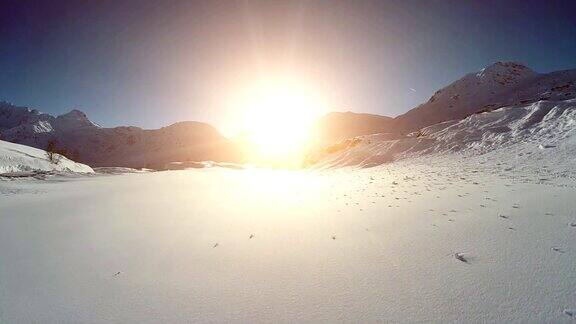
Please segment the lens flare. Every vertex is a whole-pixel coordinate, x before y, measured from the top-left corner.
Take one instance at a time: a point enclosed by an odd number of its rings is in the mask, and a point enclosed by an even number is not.
[[[275,166],[299,166],[313,141],[311,133],[315,120],[326,110],[316,91],[300,82],[281,80],[265,80],[250,87],[244,94],[240,104],[241,118],[241,139],[248,161],[257,164],[265,164]]]

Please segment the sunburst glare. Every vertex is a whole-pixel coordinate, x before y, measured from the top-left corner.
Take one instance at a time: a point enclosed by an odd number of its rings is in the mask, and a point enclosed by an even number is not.
[[[266,78],[250,85],[242,92],[240,99],[236,101],[237,110],[240,117],[239,134],[246,157],[249,162],[259,164],[261,163],[274,166],[299,166],[307,150],[313,143],[311,132],[315,120],[326,111],[325,104],[319,94],[318,90],[310,86],[305,82],[291,78]]]

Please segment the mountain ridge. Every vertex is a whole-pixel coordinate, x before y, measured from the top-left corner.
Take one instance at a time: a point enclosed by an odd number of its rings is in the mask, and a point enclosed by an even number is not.
[[[428,101],[417,106],[405,113],[394,118],[390,132],[406,133],[441,122],[452,120],[458,120],[479,112],[506,106],[526,104],[540,100],[564,100],[576,97],[576,69],[541,73],[534,72],[525,65],[517,62],[496,62],[478,71],[466,74],[461,78],[438,90],[430,97]]]
[[[75,109],[55,117],[27,107],[19,107],[6,102],[0,102],[0,139],[41,149],[45,149],[50,141],[56,143],[57,147],[66,151],[69,158],[93,166],[110,166],[162,168],[168,163],[176,161],[199,161],[203,160],[226,161],[237,161],[240,157],[236,147],[212,126],[206,123],[191,121],[182,121],[157,129],[145,129],[133,126],[122,126],[109,128],[103,127],[91,121],[84,112]]]
[[[103,127],[91,121],[83,111],[75,109],[58,116],[53,116],[28,107],[19,107],[3,101],[0,105],[0,139],[44,149],[50,141],[54,141],[74,159],[92,166],[111,166],[160,168],[171,162],[208,160],[232,162],[241,162],[243,157],[237,144],[221,135],[216,128],[206,123],[194,121],[183,121],[157,129],[145,129],[133,126]],[[349,112],[331,112],[317,119],[313,133],[320,146],[333,144],[352,137],[389,132],[386,138],[398,138],[436,124],[463,119],[475,114],[492,111],[504,107],[523,106],[540,101],[561,101],[576,98],[576,69],[572,69],[539,74],[523,64],[515,62],[497,62],[477,71],[467,74],[435,92],[427,101],[394,118],[375,114]]]
[[[374,114],[346,113],[338,113],[339,118],[330,118],[332,112],[320,118],[325,124],[333,119],[340,119],[332,125],[323,125],[324,129],[329,129],[328,134],[320,133],[320,137],[328,138],[331,144],[347,138],[365,135],[383,133],[389,133],[399,136],[404,135],[435,124],[453,120],[460,120],[477,113],[497,109],[501,107],[524,105],[542,100],[563,100],[576,98],[576,69],[572,69],[542,73],[535,72],[524,64],[512,61],[498,61],[474,72],[468,73],[438,90],[426,101],[400,115],[393,117]],[[377,123],[371,127],[366,125],[360,129],[356,125],[352,131],[329,131],[340,125],[354,124],[353,120],[358,118],[353,114],[366,116],[366,120],[382,118],[386,118],[386,123]]]

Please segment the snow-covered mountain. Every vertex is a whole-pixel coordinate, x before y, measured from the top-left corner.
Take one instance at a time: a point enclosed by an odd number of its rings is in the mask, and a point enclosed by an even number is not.
[[[570,162],[576,154],[576,70],[570,70],[539,74],[520,64],[509,62],[497,62],[475,73],[469,74],[438,91],[425,103],[388,122],[387,129],[378,133],[350,138],[311,153],[307,162],[319,166],[358,166],[369,167],[404,158],[440,153],[454,153],[476,156],[487,154],[497,154],[500,159],[522,157],[517,163],[522,164],[524,159],[538,157],[549,152],[554,155],[556,163],[564,164],[569,171],[574,165]],[[518,155],[508,156],[511,151]]]
[[[428,101],[395,118],[390,118],[385,116],[351,113],[330,113],[319,119],[316,127],[318,142],[322,144],[334,144],[344,139],[356,136],[383,133],[395,134],[394,137],[414,131],[438,123],[453,120],[459,120],[476,113],[514,105],[524,105],[542,100],[549,100],[558,101],[576,98],[576,70],[568,70],[542,74],[538,73],[519,63],[511,62],[497,62],[478,71],[467,75],[434,93]]]
[[[399,138],[388,134],[376,134],[357,137],[319,151],[310,156],[309,161],[317,167],[334,167],[351,166],[370,167],[407,158],[416,158],[436,155],[457,154],[461,156],[476,157],[501,161],[495,165],[512,165],[516,168],[535,168],[531,173],[547,172],[547,164],[554,164],[556,176],[576,178],[574,156],[576,156],[576,98],[566,100],[545,100],[518,106],[510,106],[475,114],[461,120],[453,120],[435,124]]]
[[[72,161],[64,157],[59,158],[58,164],[49,161],[46,151],[23,145],[8,142],[0,140],[0,174],[5,173],[44,171],[66,171],[84,173],[91,173],[94,171],[89,166]]]
[[[477,112],[490,110],[513,105],[523,105],[541,100],[562,100],[576,98],[576,70],[570,70],[541,74],[535,72],[521,64],[513,62],[497,62],[477,72],[469,74],[436,92],[429,100],[404,114],[395,118],[389,132],[404,133],[412,131],[444,121],[461,119]]]
[[[94,166],[113,166],[162,168],[168,163],[176,161],[199,161],[203,160],[226,161],[237,161],[238,155],[235,146],[210,125],[197,122],[181,122],[156,130],[147,130],[136,127],[126,127],[104,128],[90,121],[84,113],[78,110],[73,110],[66,114],[55,117],[26,107],[18,107],[5,102],[0,104],[0,139],[44,149],[50,141],[54,141],[58,148],[65,149],[69,158]]]

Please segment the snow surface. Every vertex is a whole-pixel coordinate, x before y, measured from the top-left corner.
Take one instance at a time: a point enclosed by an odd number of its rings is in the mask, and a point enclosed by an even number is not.
[[[499,159],[451,154],[408,159],[370,168],[348,168],[300,171],[213,168],[118,175],[0,181],[0,261],[0,310],[0,322],[89,323],[296,322],[572,322],[576,301],[576,181],[572,178],[553,177],[543,183],[541,176],[521,168],[509,170],[513,151]],[[552,154],[545,154],[551,172],[556,167]]]
[[[45,171],[64,171],[86,173],[94,172],[89,166],[72,161],[62,156],[59,163],[55,164],[50,162],[47,158],[46,151],[18,144],[2,141],[0,141],[0,174],[24,172]]]

